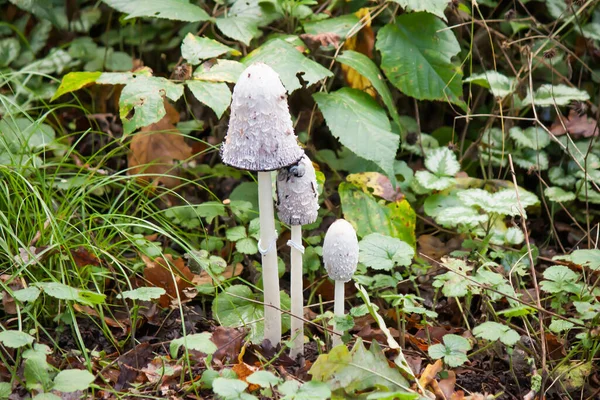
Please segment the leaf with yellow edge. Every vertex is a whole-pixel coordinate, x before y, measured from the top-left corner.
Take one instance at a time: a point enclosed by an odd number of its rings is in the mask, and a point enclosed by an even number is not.
[[[351,174],[347,176],[347,181],[361,188],[367,193],[371,193],[374,195],[389,201],[395,201],[400,200],[404,197],[399,189],[394,189],[391,182],[388,177],[378,172],[363,172],[361,173]]]
[[[375,40],[375,36],[371,26],[371,16],[368,8],[360,8],[355,14],[360,20],[362,28],[354,35],[346,39],[343,48],[345,50],[352,50],[363,54],[370,58],[373,58],[373,51]],[[347,65],[343,64],[341,67],[346,81],[349,86],[356,89],[363,90],[373,97],[376,97],[376,92],[370,80],[363,76],[359,72]]]

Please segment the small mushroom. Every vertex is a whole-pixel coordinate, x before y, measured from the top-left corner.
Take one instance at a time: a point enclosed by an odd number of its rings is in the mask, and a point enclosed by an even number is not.
[[[264,296],[265,308],[265,321],[264,338],[269,340],[274,347],[281,342],[281,321],[279,281],[277,263],[276,238],[272,192],[272,183],[270,171],[286,167],[297,162],[304,154],[297,141],[288,107],[286,91],[277,73],[264,63],[255,63],[242,72],[234,88],[229,125],[226,137],[221,148],[222,161],[226,164],[243,170],[258,171],[260,232],[259,249],[262,256]]]
[[[337,219],[329,228],[326,233],[323,245],[323,261],[329,277],[335,281],[334,315],[339,316],[344,316],[344,284],[351,279],[357,267],[359,256],[359,247],[356,232],[351,224],[343,219]],[[341,332],[337,331],[333,338],[333,345],[334,347],[342,343],[341,338]]]
[[[291,330],[292,346],[290,352],[290,357],[295,358],[300,354],[304,355],[303,286],[303,259],[304,248],[302,244],[302,225],[314,223],[317,219],[319,206],[315,171],[311,161],[305,154],[297,164],[279,170],[277,178],[277,206],[278,216],[281,221],[291,226],[291,238],[288,244],[291,248],[291,285],[290,289],[291,297],[291,311],[292,315]]]

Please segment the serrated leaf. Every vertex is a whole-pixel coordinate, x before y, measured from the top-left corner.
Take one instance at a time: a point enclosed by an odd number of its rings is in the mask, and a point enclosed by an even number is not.
[[[443,343],[433,345],[429,347],[428,352],[430,357],[434,359],[443,359],[446,364],[451,367],[457,367],[465,363],[468,359],[465,352],[471,349],[471,345],[468,340],[460,336],[452,334],[447,334],[442,337]]]
[[[520,228],[516,227],[509,227],[506,232],[504,239],[505,243],[512,245],[517,245],[521,244],[524,240],[525,238],[524,234]]]
[[[227,229],[226,234],[226,239],[230,241],[235,242],[242,239],[247,238],[246,228],[243,226],[238,226]]]
[[[515,216],[520,215],[520,205],[525,208],[538,204],[540,202],[534,194],[523,189],[519,188],[519,196],[518,200],[515,189],[503,189],[493,194],[481,189],[469,189],[458,192],[458,198],[462,201],[465,206],[473,206],[480,207],[485,211],[489,213],[495,213],[503,215]]]
[[[219,59],[216,64],[205,67],[206,63],[199,66],[194,73],[193,77],[195,79],[207,81],[224,82],[236,83],[239,77],[245,68],[244,64],[231,60],[223,60]]]
[[[302,86],[297,76],[301,72],[302,78],[306,83],[307,87],[325,78],[333,75],[332,72],[317,63],[306,57],[291,44],[281,39],[274,39],[267,42],[253,51],[241,61],[247,66],[257,62],[262,62],[273,68],[279,75],[282,82],[290,94]]]
[[[524,169],[541,170],[539,171],[547,170],[549,166],[549,159],[547,153],[544,151],[529,149],[525,149],[521,151],[513,153],[513,160],[515,164]]]
[[[464,225],[468,227],[473,227],[488,221],[489,217],[487,214],[482,214],[472,207],[460,206],[456,206],[454,207],[449,207],[435,217],[435,221],[441,225],[447,227],[455,227],[460,225]]]
[[[586,249],[584,250],[575,250],[571,255],[571,261],[577,264],[588,267],[593,270],[600,270],[600,249]]]
[[[235,55],[240,55],[240,52],[217,41],[209,38],[196,36],[189,32],[184,39],[181,46],[181,53],[183,58],[187,60],[190,64],[195,65],[200,64],[201,60],[203,60],[217,57],[221,55],[229,52]]]
[[[490,90],[494,97],[503,98],[513,93],[515,89],[515,78],[509,77],[495,71],[492,70],[486,71],[479,74],[474,74],[464,80],[463,83],[472,83],[481,86]]]
[[[568,202],[576,199],[576,194],[570,191],[566,191],[559,187],[549,187],[544,190],[544,194],[550,201],[557,202]]]
[[[258,249],[256,240],[252,238],[244,238],[239,240],[236,243],[236,250],[241,253],[250,255],[258,253]]]
[[[424,170],[420,170],[415,173],[415,180],[424,188],[430,191],[435,190],[439,191],[444,190],[454,185],[456,182],[454,178],[445,176],[438,176],[434,174]]]
[[[247,46],[250,45],[251,40],[259,34],[259,24],[255,17],[249,16],[245,16],[231,16],[223,18],[217,18],[215,22],[218,29],[226,36],[243,43]]]
[[[272,373],[268,371],[263,370],[261,371],[257,371],[248,376],[245,380],[249,383],[258,385],[263,388],[268,388],[273,386],[273,387],[277,385],[282,382],[281,378],[277,377]]]
[[[539,150],[544,148],[549,145],[551,141],[550,137],[546,131],[541,128],[536,126],[530,127],[524,130],[519,127],[515,126],[509,130],[509,134],[512,139],[516,142],[519,147],[525,147],[530,149]]]
[[[549,326],[549,328],[552,332],[556,333],[560,333],[564,331],[570,330],[574,325],[572,322],[560,319],[552,319],[552,321]]]
[[[415,254],[414,250],[411,246],[399,239],[377,233],[366,235],[359,243],[359,260],[368,267],[378,270],[392,270],[396,265],[406,266],[410,265]]]
[[[313,96],[319,106],[332,133],[340,142],[362,158],[375,162],[389,177],[394,177],[394,161],[399,144],[399,136],[391,132],[391,127],[387,116],[372,97],[361,91],[349,88],[343,88],[333,93],[317,93]]]
[[[18,39],[11,37],[11,38],[0,39],[0,68],[6,67],[10,65],[18,56],[20,52],[21,47]]]
[[[424,11],[433,14],[437,16],[445,21],[447,20],[444,14],[445,9],[449,6],[450,0],[390,0],[399,4],[403,8],[409,11],[417,12],[420,11]]]
[[[321,400],[331,398],[331,391],[326,383],[315,381],[310,381],[303,383],[300,387],[300,383],[294,380],[288,380],[282,384],[276,389],[285,396],[281,400]]]
[[[231,92],[226,83],[220,82],[210,82],[197,80],[195,81],[189,81],[186,83],[188,87],[197,100],[207,105],[214,111],[218,118],[220,118],[230,105],[231,101]]]
[[[559,85],[543,84],[534,92],[533,99],[530,91],[522,103],[523,106],[535,104],[535,106],[552,106],[555,104],[559,106],[563,106],[567,105],[573,101],[586,101],[590,98],[589,94],[585,91],[562,84]]]
[[[460,169],[460,165],[455,154],[445,146],[440,148],[433,149],[426,153],[425,163],[425,167],[434,174],[441,177],[446,176],[453,177]]]
[[[33,343],[34,338],[30,335],[24,332],[20,331],[8,330],[0,332],[0,341],[4,346],[12,348],[19,348]]]
[[[477,337],[491,341],[499,341],[508,346],[514,346],[519,341],[520,337],[517,331],[505,325],[493,321],[489,321],[481,324],[474,328],[472,332]]]
[[[54,380],[53,390],[56,390],[65,393],[80,391],[88,389],[95,379],[95,377],[88,370],[70,369],[59,371]]]
[[[201,8],[192,4],[185,0],[144,0],[140,1],[124,0],[103,0],[105,3],[121,12],[128,14],[125,19],[129,19],[139,17],[163,18],[167,19],[192,22],[203,21],[209,20],[210,16]]]
[[[462,71],[451,62],[452,57],[456,56],[460,50],[460,46],[452,31],[440,20],[431,14],[423,13],[413,13],[397,16],[395,24],[388,24],[380,30],[377,36],[376,47],[382,54],[381,67],[391,83],[407,95],[422,100],[441,100],[463,105],[462,97]]]
[[[227,400],[233,400],[250,398],[254,398],[256,397],[244,393],[248,385],[247,383],[238,379],[222,378],[220,377],[215,379],[212,384],[212,388],[215,394],[219,395],[222,399]],[[244,395],[249,396],[244,398]]]
[[[195,350],[209,355],[214,353],[219,349],[211,340],[212,334],[208,332],[201,332],[203,333],[192,334],[179,338],[172,340],[170,346],[170,353],[172,358],[176,359],[178,351],[181,346],[185,346],[189,350]]]
[[[121,298],[125,298],[135,300],[145,301],[149,301],[160,298],[164,294],[166,293],[165,289],[160,287],[140,287],[135,289],[122,292],[119,296]]]
[[[53,101],[63,95],[80,89],[93,83],[102,75],[102,72],[70,72],[63,77],[60,85],[50,100]]]

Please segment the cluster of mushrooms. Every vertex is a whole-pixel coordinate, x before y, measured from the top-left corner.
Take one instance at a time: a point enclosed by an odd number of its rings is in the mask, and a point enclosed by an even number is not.
[[[286,91],[277,73],[265,63],[255,63],[247,68],[241,75],[234,88],[228,132],[221,149],[221,156],[224,163],[239,169],[258,171],[260,232],[258,247],[262,257],[263,280],[265,309],[264,336],[274,346],[280,343],[282,334],[279,281],[277,263],[277,251],[272,188],[271,171],[278,170],[276,183],[278,218],[291,227],[291,238],[287,243],[290,248],[291,272],[291,329],[292,347],[289,355],[296,357],[304,354],[303,271],[303,251],[301,226],[316,222],[319,208],[316,175],[312,163],[298,144],[288,107]],[[356,233],[352,225],[340,218],[330,226],[325,237],[323,247],[323,261],[328,274],[335,282],[334,315],[344,315],[344,283],[350,280],[357,267],[359,250]],[[336,332],[333,339],[334,346],[341,343],[340,332]]]

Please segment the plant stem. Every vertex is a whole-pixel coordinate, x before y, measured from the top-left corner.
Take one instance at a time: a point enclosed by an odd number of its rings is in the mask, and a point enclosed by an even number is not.
[[[281,315],[279,311],[280,305],[279,280],[277,262],[276,236],[274,218],[274,212],[272,190],[271,172],[258,172],[259,198],[260,226],[260,242],[263,248],[267,251],[262,256],[264,299],[265,306],[264,311],[264,339],[268,339],[273,346],[277,346],[281,340]]]
[[[334,311],[334,315],[339,316],[344,316],[345,311],[344,306],[344,301],[345,293],[344,291],[345,287],[345,283],[342,281],[335,281],[335,290]],[[341,336],[342,332],[337,329],[334,329],[335,334],[333,335],[332,342],[333,347],[342,344]]]
[[[289,355],[294,359],[300,354],[304,355],[304,340],[303,301],[303,254],[295,247],[291,246],[291,311],[292,315],[291,324],[291,337],[293,342],[292,347]],[[291,241],[298,244],[302,244],[302,232],[301,225],[291,225]],[[298,315],[298,319],[293,317]]]

